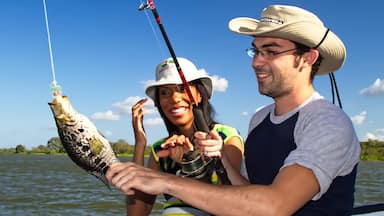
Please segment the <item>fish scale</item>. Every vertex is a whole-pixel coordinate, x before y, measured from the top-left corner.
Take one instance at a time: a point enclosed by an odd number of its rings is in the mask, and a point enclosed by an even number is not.
[[[61,142],[71,160],[77,165],[90,174],[94,176],[104,183],[109,188],[108,180],[105,178],[105,174],[111,164],[119,161],[114,152],[108,140],[99,132],[94,124],[84,115],[76,111],[72,106],[68,98],[59,94],[55,94],[52,102],[48,103],[50,107],[54,117]]]

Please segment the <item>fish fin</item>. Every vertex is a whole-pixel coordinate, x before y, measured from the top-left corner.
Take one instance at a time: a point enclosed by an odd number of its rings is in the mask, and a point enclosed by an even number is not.
[[[101,173],[95,172],[89,172],[89,173],[105,184],[110,191],[111,189],[111,188],[108,182],[108,181],[105,176],[100,174]]]
[[[106,138],[106,135],[105,137],[103,133],[100,133],[102,132],[98,130],[98,133],[104,138]]]

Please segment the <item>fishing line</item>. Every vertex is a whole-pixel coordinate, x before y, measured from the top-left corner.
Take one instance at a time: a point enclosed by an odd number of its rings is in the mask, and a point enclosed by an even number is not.
[[[189,85],[185,78],[184,74],[181,67],[180,66],[177,58],[173,48],[168,37],[164,27],[161,21],[161,19],[153,1],[154,0],[148,0],[146,4],[142,4],[139,6],[139,10],[142,11],[147,9],[151,10],[154,17],[162,34],[164,40],[170,53],[175,65],[178,72],[180,78],[187,94],[191,102],[194,106],[196,105],[195,100],[192,95]]]
[[[47,13],[46,4],[45,0],[43,0],[44,13],[45,17],[45,21],[47,34],[49,51],[50,57],[50,62],[52,77],[53,80],[51,85],[50,88],[53,93],[57,93],[61,91],[61,89],[60,85],[57,84],[55,70],[53,55],[51,43],[50,30],[49,31],[48,17]]]
[[[156,31],[150,18],[146,10],[144,10],[144,12],[146,16],[148,22],[151,28],[153,34],[155,38],[160,51],[162,56],[164,57],[162,58],[166,58],[166,55],[165,54],[159,38],[157,33],[156,32]],[[141,5],[142,5],[146,4],[142,1],[140,1]]]

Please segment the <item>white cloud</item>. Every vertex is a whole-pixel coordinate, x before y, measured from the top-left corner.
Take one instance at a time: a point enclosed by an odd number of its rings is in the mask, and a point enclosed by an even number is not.
[[[115,121],[120,119],[120,115],[114,113],[110,110],[109,110],[105,112],[97,112],[93,114],[92,113],[91,119],[94,120],[104,120]]]
[[[241,116],[248,116],[249,114],[249,112],[245,111],[244,110],[241,114]]]
[[[351,117],[352,122],[356,125],[361,125],[364,121],[366,119],[367,113],[368,112],[364,111],[359,114],[355,116]]]
[[[131,113],[132,106],[142,98],[138,96],[132,96],[134,97],[129,97],[124,100],[125,101],[120,101],[113,104],[112,103],[112,107],[117,111],[115,112],[109,110],[105,112],[96,112],[89,117],[93,120],[104,120],[113,121],[120,120],[121,116],[124,115],[130,115]],[[145,105],[143,109],[145,114],[150,114],[157,113],[157,110],[152,100],[149,99]]]
[[[262,105],[264,106],[261,106],[256,109],[255,110],[254,112],[250,113],[247,111],[245,111],[241,112],[241,116],[247,116],[252,115],[257,112],[259,111],[267,105]]]
[[[144,88],[145,89],[151,84],[155,82],[155,80],[148,80],[146,81],[142,81]]]
[[[123,115],[126,114],[131,114],[131,110],[133,105],[137,103],[142,98],[138,96],[131,96],[122,101],[117,102],[112,105],[117,111],[119,113]],[[156,112],[156,109],[152,100],[150,99],[148,99],[143,109],[145,114],[151,114]]]
[[[214,76],[211,76],[213,84],[214,91],[221,92],[225,92],[228,87],[228,81],[224,78],[220,77],[216,75],[212,75]]]
[[[368,96],[384,96],[384,81],[378,78],[375,81],[372,85],[367,88],[362,89],[360,92],[361,95]]]
[[[124,101],[120,101],[113,104],[112,107],[114,108],[119,112],[117,113],[125,114],[129,114],[131,113],[131,109],[134,104],[142,98],[138,96],[133,96],[125,99]]]
[[[369,140],[375,140],[384,141],[384,128],[380,128],[382,129],[377,129],[373,132],[372,133],[370,132],[366,133],[366,139]]]
[[[144,125],[147,125],[152,126],[164,124],[163,119],[160,117],[156,117],[154,118],[144,119]]]

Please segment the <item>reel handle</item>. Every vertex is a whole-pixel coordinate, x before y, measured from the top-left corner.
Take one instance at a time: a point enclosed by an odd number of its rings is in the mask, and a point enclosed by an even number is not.
[[[203,115],[202,110],[197,107],[195,104],[193,107],[193,110],[195,121],[194,120],[195,125],[199,131],[202,131],[207,133],[209,132],[209,128],[205,119]],[[223,184],[230,185],[231,185],[231,182],[225,169],[220,158],[219,157],[215,157],[213,158],[212,158],[214,166],[215,169],[217,174],[221,180]]]

